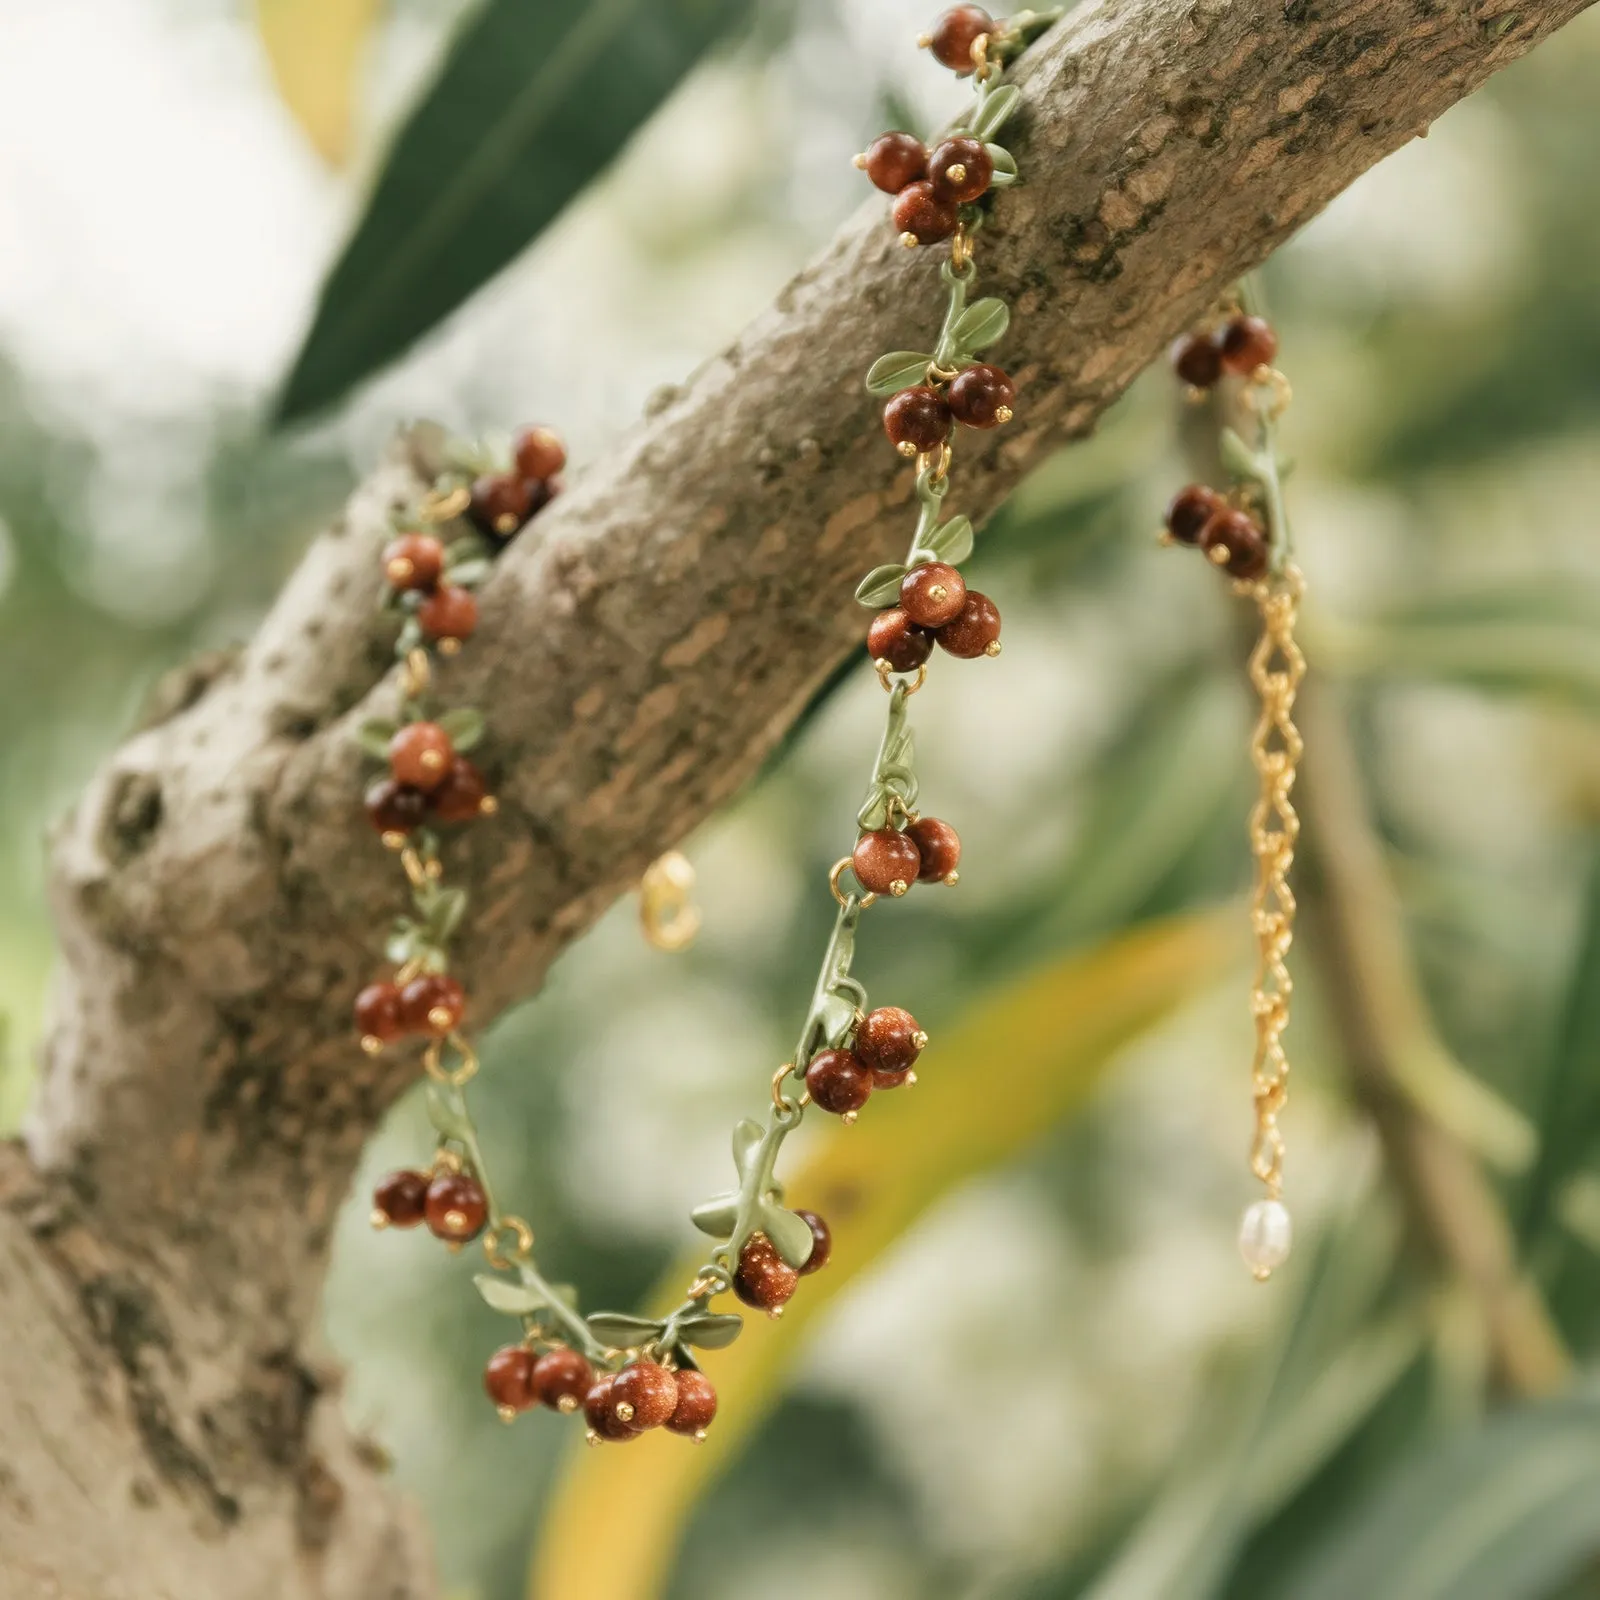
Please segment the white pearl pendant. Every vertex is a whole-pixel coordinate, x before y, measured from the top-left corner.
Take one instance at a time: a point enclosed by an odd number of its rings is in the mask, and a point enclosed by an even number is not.
[[[1242,1256],[1256,1278],[1263,1281],[1288,1259],[1292,1242],[1292,1225],[1289,1212],[1282,1202],[1274,1198],[1257,1200],[1247,1207],[1242,1218],[1239,1233],[1239,1247]]]

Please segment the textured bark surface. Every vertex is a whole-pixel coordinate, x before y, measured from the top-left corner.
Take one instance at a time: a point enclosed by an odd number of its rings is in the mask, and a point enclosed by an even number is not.
[[[338,1412],[336,1380],[308,1355],[331,1220],[365,1136],[416,1070],[403,1051],[370,1062],[351,1049],[347,1008],[376,959],[372,935],[397,908],[395,873],[355,805],[366,771],[351,736],[354,720],[392,704],[372,582],[389,509],[417,493],[431,443],[421,434],[401,444],[313,548],[257,637],[240,656],[197,666],[99,775],[54,842],[54,898],[64,956],[40,1088],[21,1147],[0,1157],[0,1598],[416,1598],[436,1592],[426,1560]],[[487,763],[503,801],[501,817],[452,848],[476,902],[462,959],[479,1023],[535,989],[551,957],[669,845],[735,792],[863,627],[849,590],[864,568],[904,551],[911,482],[885,444],[860,374],[879,351],[928,346],[938,318],[935,256],[898,248],[876,196],[742,337],[661,402],[611,459],[596,464],[503,559],[471,649],[442,673],[443,694],[491,709]],[[982,286],[1012,301],[1014,334],[997,352],[1022,383],[1018,422],[995,436],[962,438],[953,509],[983,518],[1042,454],[1083,432],[1173,334],[1364,170],[1584,7],[1584,0],[1475,5],[1419,0],[1117,0],[1084,6],[1036,46],[1018,72],[1026,102],[1009,137],[1031,182],[1005,196],[981,243]]]

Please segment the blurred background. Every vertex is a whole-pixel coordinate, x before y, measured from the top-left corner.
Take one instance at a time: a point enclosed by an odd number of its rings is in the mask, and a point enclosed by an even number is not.
[[[502,1429],[478,1388],[482,1360],[503,1332],[456,1262],[411,1237],[372,1239],[358,1199],[341,1223],[326,1336],[352,1370],[348,1404],[429,1516],[452,1600],[929,1596],[1165,1600],[1600,1595],[1600,1400],[1582,1373],[1600,1345],[1600,541],[1600,218],[1592,199],[1600,130],[1600,14],[1590,12],[1357,184],[1274,260],[1264,278],[1297,397],[1283,428],[1331,774],[1333,826],[1308,842],[1288,1158],[1296,1256],[1263,1291],[1235,1256],[1249,1120],[1244,818],[1251,796],[1239,605],[1199,562],[1155,546],[1160,507],[1193,472],[1171,377],[1149,374],[1086,443],[1047,463],[982,535],[973,576],[1006,612],[1006,654],[979,672],[935,674],[915,710],[925,803],[963,831],[962,886],[907,902],[891,942],[868,923],[859,970],[877,1002],[909,1005],[935,1036],[916,1102],[883,1105],[855,1255],[711,1365],[726,1412],[703,1451],[664,1437],[600,1452],[550,1416]],[[882,126],[936,127],[963,92],[909,45],[930,11],[911,0],[652,7],[608,124],[641,128],[615,163],[592,128],[538,133],[558,178],[513,216],[468,218],[445,242],[462,310],[398,289],[420,320],[341,347],[337,273],[307,353],[296,357],[340,250],[402,257],[440,187],[401,130],[480,139],[496,108],[485,48],[517,71],[516,38],[555,8],[424,0],[264,0],[261,10],[169,0],[4,0],[0,130],[0,1127],[21,1117],[51,959],[42,839],[167,666],[247,636],[307,542],[402,419],[424,413],[468,434],[546,420],[568,437],[576,471],[761,307],[862,196],[848,157]],[[820,708],[782,761],[691,842],[705,931],[687,956],[649,951],[626,904],[560,963],[544,996],[494,1029],[477,1103],[497,1175],[587,1306],[635,1306],[677,1279],[689,1207],[726,1179],[728,1127],[759,1104],[805,1004],[832,907],[820,885],[848,837],[882,712],[878,687],[859,671]],[[792,1195],[852,1229],[849,1137],[807,1126],[788,1165]],[[402,1103],[374,1143],[366,1178],[429,1145],[421,1106]],[[1507,1257],[1538,1291],[1507,1331],[1490,1269]],[[1434,1130],[1461,1159],[1445,1187],[1395,1126]],[[1320,886],[1360,890],[1356,919],[1319,916]],[[312,423],[272,432],[273,409],[326,401]],[[649,88],[656,46],[688,74]],[[583,73],[536,87],[558,110]],[[1362,1105],[1393,1101],[1380,1140]],[[1352,1007],[1350,971],[1379,978]]]

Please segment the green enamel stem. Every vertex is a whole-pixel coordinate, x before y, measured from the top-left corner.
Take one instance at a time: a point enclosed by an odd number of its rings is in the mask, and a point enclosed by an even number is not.
[[[1271,572],[1281,575],[1293,553],[1292,535],[1283,492],[1277,445],[1277,425],[1264,409],[1257,413],[1257,453],[1262,469],[1258,480],[1264,495]],[[1251,272],[1240,281],[1238,288],[1241,307],[1250,315],[1265,316],[1265,302],[1258,276]]]
[[[962,276],[952,271],[946,275],[949,292],[948,305],[935,349],[934,364],[947,371],[958,358],[954,335],[955,325],[966,305],[968,287],[976,275],[974,269]]]
[[[592,1361],[604,1364],[608,1348],[595,1338],[582,1316],[567,1305],[543,1277],[529,1258],[517,1257],[515,1265],[522,1283],[539,1294],[547,1303],[545,1308],[528,1320],[539,1326],[546,1319],[565,1334],[568,1342]]]

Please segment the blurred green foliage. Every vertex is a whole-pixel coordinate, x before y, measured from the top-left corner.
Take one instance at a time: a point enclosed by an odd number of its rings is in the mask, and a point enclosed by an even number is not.
[[[1596,1456],[1592,1387],[1524,1409],[1493,1386],[1473,1305],[1439,1280],[1347,1094],[1339,1032],[1310,939],[1300,945],[1289,1185],[1301,1241],[1293,1268],[1260,1293],[1231,1259],[1248,1117],[1244,993],[1229,987],[1123,1057],[1097,1097],[1008,1164],[945,1199],[834,1305],[788,1373],[782,1403],[693,1511],[669,1593],[698,1600],[754,1594],[1217,1600],[1369,1594],[1564,1598],[1594,1592]],[[1590,535],[1600,492],[1600,217],[1591,204],[1600,14],[1590,14],[1368,177],[1273,262],[1266,277],[1297,399],[1286,427],[1313,668],[1339,680],[1434,1024],[1451,1053],[1540,1130],[1535,1163],[1494,1180],[1524,1257],[1581,1367],[1600,1344],[1600,749],[1595,730],[1600,559]],[[845,0],[795,12],[756,49],[701,76],[548,241],[336,426],[285,444],[259,428],[273,376],[136,405],[159,373],[91,391],[67,348],[41,356],[0,291],[0,1009],[0,1116],[20,1114],[49,964],[40,839],[166,666],[243,636],[422,373],[455,424],[505,423],[550,390],[487,381],[525,291],[549,351],[580,320],[595,380],[558,420],[597,449],[636,408],[643,382],[733,330],[851,200],[847,155],[876,129],[875,105],[930,123],[942,108],[903,51],[918,11]],[[1211,573],[1146,536],[1187,469],[1169,380],[1153,374],[1088,442],[1047,464],[981,536],[973,577],[1007,612],[1007,653],[973,673],[938,675],[919,700],[927,802],[962,826],[969,867],[957,894],[916,897],[863,946],[864,979],[942,1031],[1020,970],[1236,892],[1246,880],[1247,728],[1236,614]],[[724,1136],[782,1054],[830,914],[820,882],[854,810],[880,696],[847,678],[762,781],[692,843],[708,921],[698,948],[677,959],[643,950],[621,907],[489,1041],[479,1114],[554,1275],[607,1305],[640,1300],[684,1240],[683,1215],[725,1165]],[[480,1600],[525,1594],[530,1545],[575,1439],[549,1418],[502,1430],[478,1392],[478,1368],[498,1329],[455,1264],[410,1238],[369,1239],[356,1206],[341,1224],[328,1330],[353,1367],[349,1404],[429,1510],[449,1583]],[[741,158],[702,166],[694,217],[641,216],[667,139]],[[407,1101],[373,1144],[370,1170],[411,1158],[427,1139],[419,1106]],[[629,284],[697,282],[706,297],[672,316]],[[974,1100],[1007,1093],[1001,1056],[965,1069]],[[942,1315],[954,1279],[1003,1323]],[[577,316],[580,244],[597,283]],[[424,8],[399,7],[393,35],[425,27]]]

